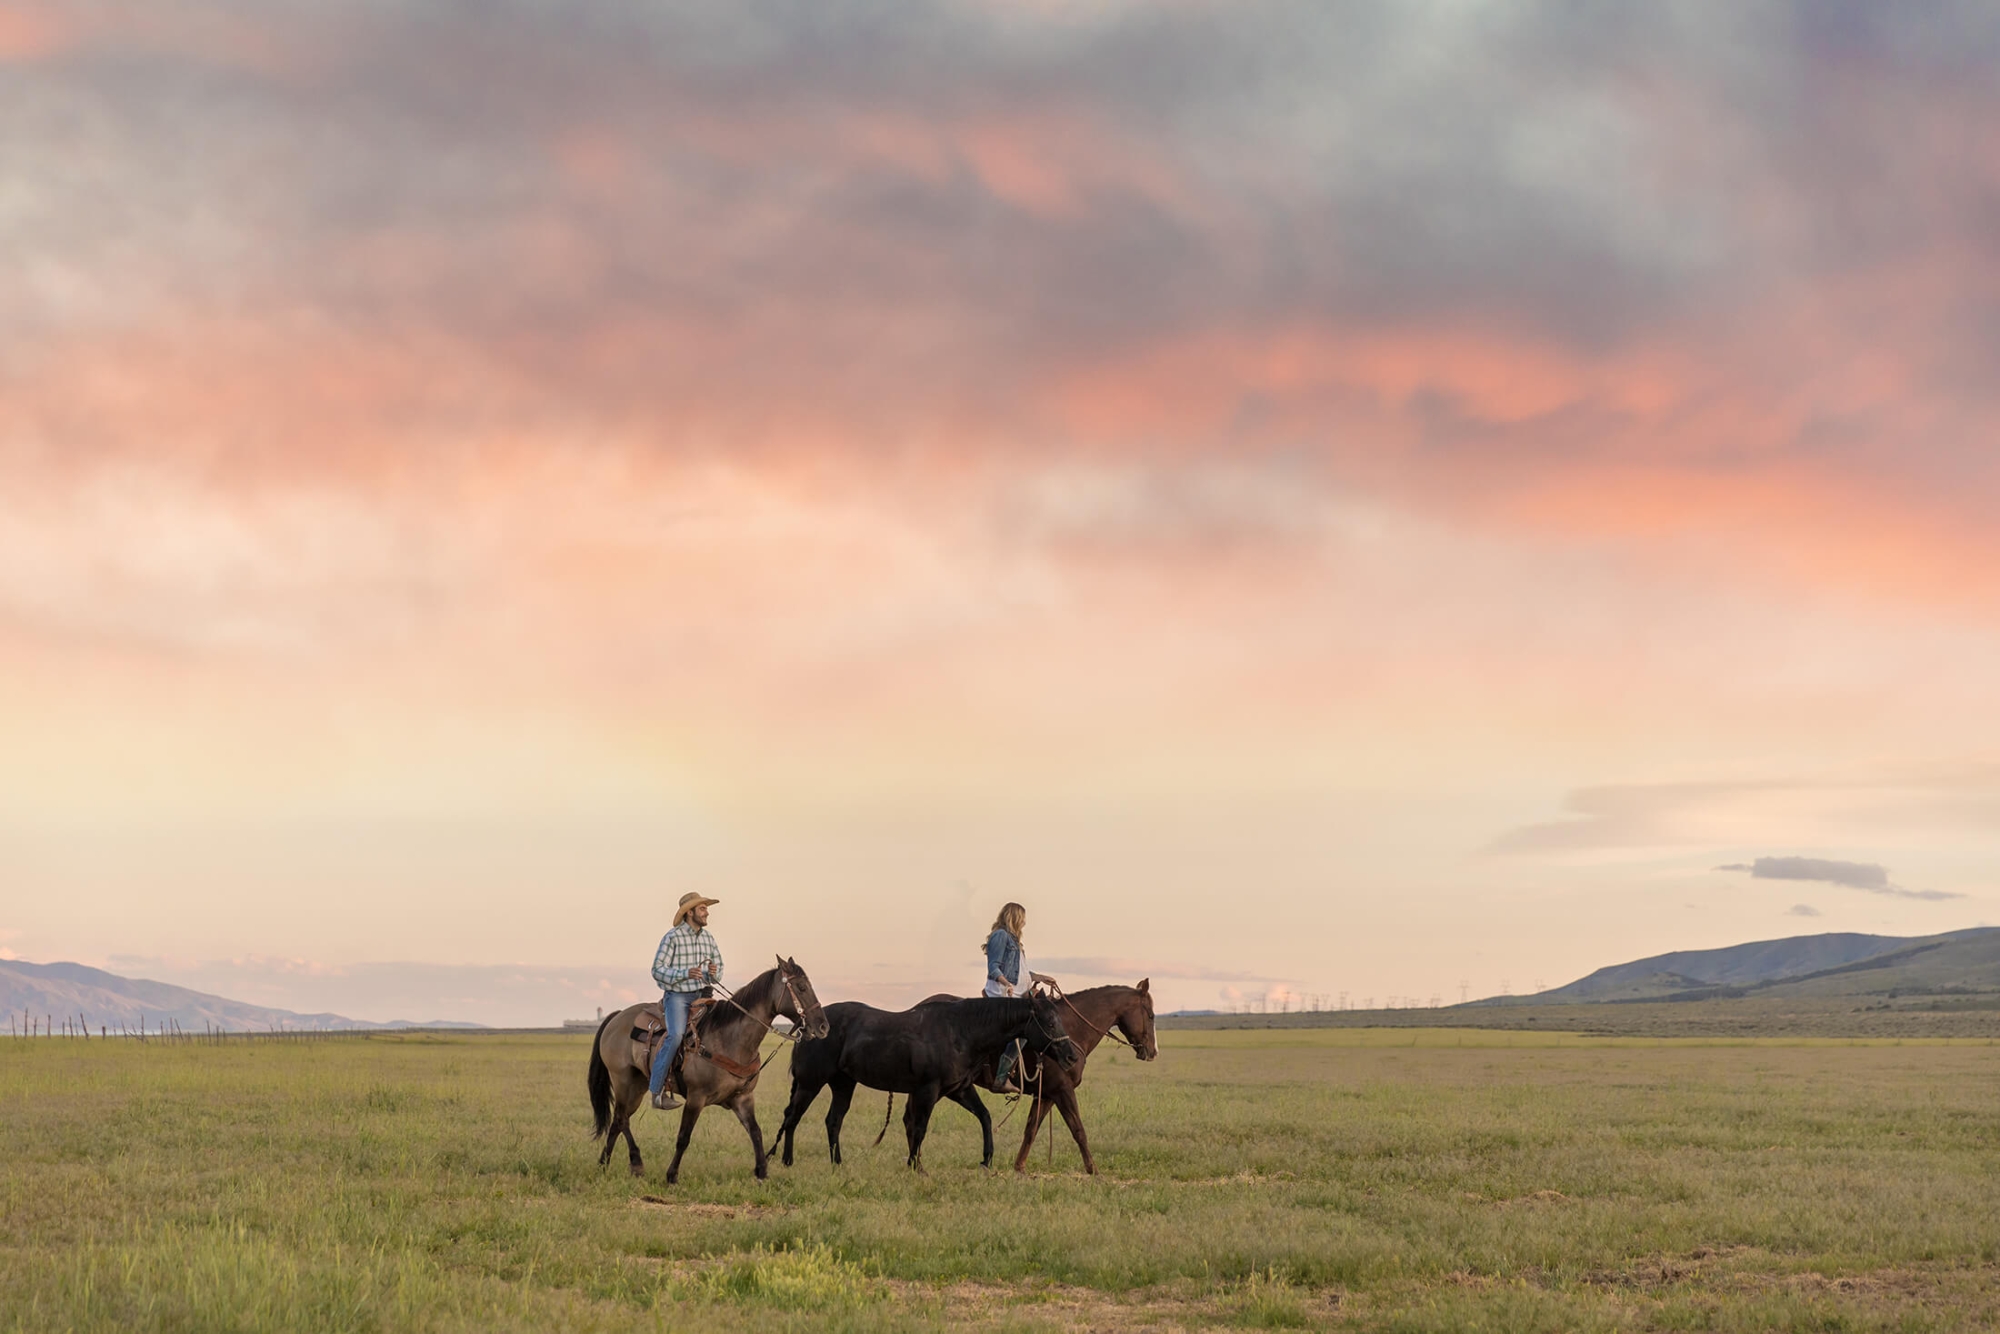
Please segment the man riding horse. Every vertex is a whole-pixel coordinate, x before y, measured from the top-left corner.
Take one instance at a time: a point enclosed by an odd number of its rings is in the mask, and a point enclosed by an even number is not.
[[[666,1087],[667,1078],[686,1030],[690,1005],[722,980],[723,961],[715,938],[706,930],[710,907],[720,901],[691,892],[682,896],[670,929],[661,939],[652,967],[652,977],[663,989],[661,1009],[666,1031],[650,1070],[650,1097],[655,1109],[672,1110],[681,1104]]]

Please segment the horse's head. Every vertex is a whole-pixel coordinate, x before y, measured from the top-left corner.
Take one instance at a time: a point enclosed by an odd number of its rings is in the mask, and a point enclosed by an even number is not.
[[[777,966],[783,995],[776,1012],[790,1018],[806,1038],[816,1039],[825,1037],[829,1030],[828,1020],[805,971],[792,959],[777,957]]]
[[[1029,1049],[1067,1064],[1076,1060],[1081,1052],[1067,1034],[1058,1007],[1052,998],[1037,990],[1029,994],[1031,1025],[1026,1039]]]
[[[1133,990],[1133,995],[1120,1009],[1114,1022],[1132,1047],[1136,1057],[1143,1061],[1157,1059],[1158,1051],[1154,1018],[1155,1012],[1147,978],[1140,981]]]

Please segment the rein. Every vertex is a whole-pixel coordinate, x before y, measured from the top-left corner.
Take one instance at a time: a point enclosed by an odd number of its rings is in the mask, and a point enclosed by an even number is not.
[[[719,997],[782,1041],[795,1042],[801,1040],[801,1034],[797,1026],[789,1033],[778,1032],[773,1025],[751,1012],[736,999],[736,994],[718,981],[709,984],[723,994]],[[790,977],[781,970],[777,970],[794,1009],[804,1014]]]
[[[756,1077],[769,1058],[760,1053],[755,1065],[747,1065],[710,1050],[698,1030],[689,1034],[693,1051],[739,1079],[746,1080]],[[796,1042],[802,1037],[798,1027],[790,1033],[781,1033],[771,1024],[750,1011],[736,998],[736,994],[718,982],[710,982],[711,986],[722,992],[721,999],[783,1041]],[[803,1010],[789,976],[781,968],[778,972],[794,1009],[803,1015]]]
[[[1115,1015],[1108,1025],[1101,1028],[1084,1015],[1059,985],[1051,984],[1051,989],[1055,994],[1085,1026],[1101,1038],[1107,1038],[1136,1051],[1134,1044],[1112,1031],[1117,1022]]]

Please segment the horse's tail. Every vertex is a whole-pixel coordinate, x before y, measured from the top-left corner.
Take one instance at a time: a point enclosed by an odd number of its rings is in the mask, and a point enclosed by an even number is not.
[[[612,1094],[610,1073],[601,1053],[601,1044],[604,1031],[620,1011],[606,1017],[600,1024],[592,1043],[587,1082],[594,1120],[593,1140],[602,1138],[609,1128],[612,1117]]]
[[[890,1091],[885,1108],[885,1115],[882,1128],[873,1144],[878,1145],[882,1143],[889,1125],[893,1105],[894,1093]]]

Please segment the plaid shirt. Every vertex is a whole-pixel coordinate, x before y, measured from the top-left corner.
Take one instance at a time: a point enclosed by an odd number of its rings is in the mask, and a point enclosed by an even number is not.
[[[691,992],[722,979],[723,963],[715,938],[705,929],[685,922],[668,931],[661,940],[652,967],[652,976],[665,991]],[[689,979],[690,968],[704,962],[710,964],[710,971],[701,979]]]

